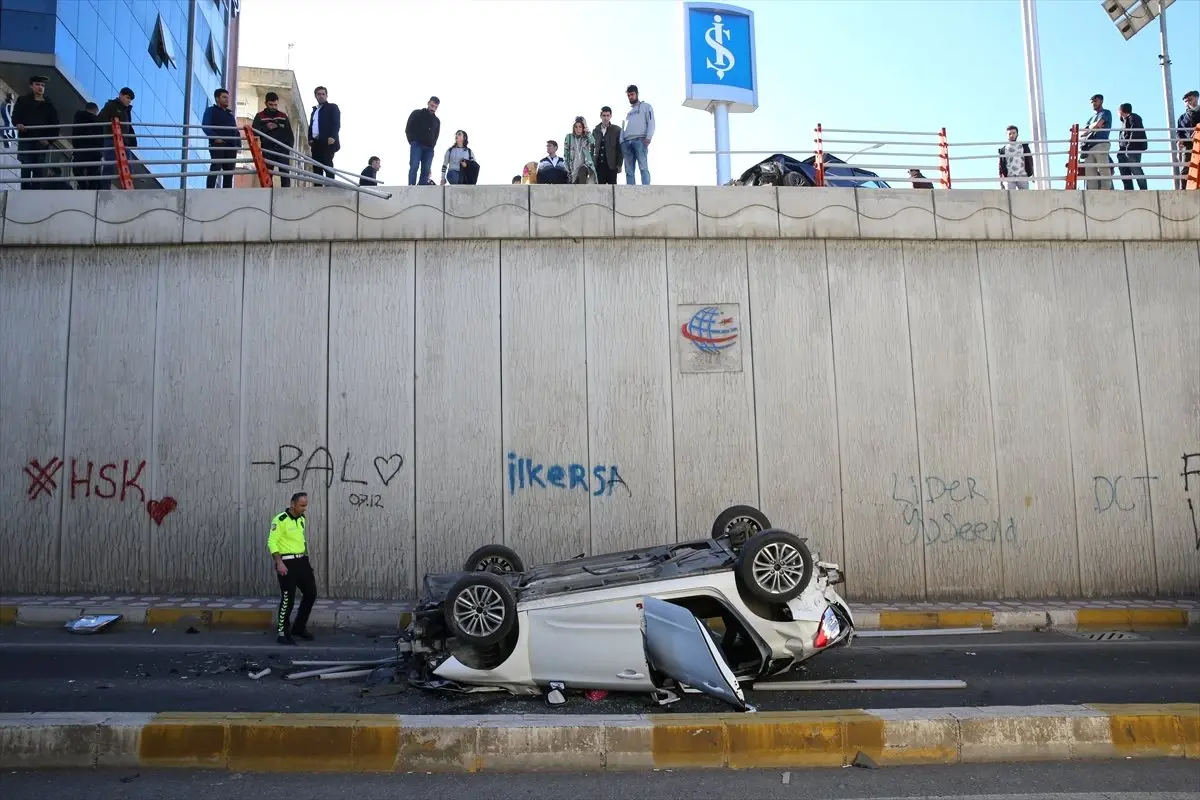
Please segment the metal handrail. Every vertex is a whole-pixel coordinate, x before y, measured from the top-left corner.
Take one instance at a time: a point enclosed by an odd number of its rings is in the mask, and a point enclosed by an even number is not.
[[[155,179],[255,174],[261,186],[269,187],[275,174],[324,186],[347,189],[385,199],[393,194],[368,186],[357,186],[359,175],[325,165],[271,136],[254,131],[251,123],[239,126],[144,122],[128,123],[113,118],[109,123],[99,122],[28,126],[18,132],[14,126],[0,126],[0,132],[13,131],[21,139],[38,141],[38,132],[46,132],[48,140],[67,143],[68,147],[21,148],[19,154],[40,156],[69,153],[102,154],[100,160],[72,160],[59,165],[49,163],[49,159],[37,164],[20,164],[20,172],[33,173],[18,179],[0,175],[0,182],[18,182],[28,184],[62,183],[70,178],[42,174],[62,167],[115,169],[116,175],[74,176],[75,181],[116,181],[122,190],[134,189],[131,164],[152,167],[178,165],[182,172],[149,171]],[[187,144],[187,150],[209,149],[208,158],[135,159],[128,150],[140,153],[177,152],[180,147],[160,144],[165,140],[177,140]],[[131,135],[146,136],[157,143],[125,148],[125,138]],[[213,151],[238,150],[235,158],[213,158]],[[216,138],[230,141],[230,146],[211,147],[210,142]],[[206,170],[190,170],[191,165],[208,165]],[[233,169],[213,170],[212,165],[227,165]],[[322,173],[333,172],[332,178]]]

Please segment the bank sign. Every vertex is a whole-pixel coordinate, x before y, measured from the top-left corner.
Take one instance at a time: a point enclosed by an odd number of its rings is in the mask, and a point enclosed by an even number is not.
[[[758,104],[754,16],[751,10],[717,3],[684,3],[686,97],[684,106],[706,110],[712,101],[732,102],[731,112],[749,112],[755,110]]]

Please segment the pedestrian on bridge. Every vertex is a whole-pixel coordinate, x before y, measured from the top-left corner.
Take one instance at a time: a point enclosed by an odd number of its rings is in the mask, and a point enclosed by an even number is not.
[[[307,554],[305,532],[308,497],[303,491],[292,495],[289,508],[272,519],[268,541],[268,548],[274,561],[281,592],[281,596],[276,619],[278,644],[296,645],[293,635],[310,641],[314,638],[306,627],[317,593],[314,573]],[[302,595],[294,626],[289,623],[297,587]]]

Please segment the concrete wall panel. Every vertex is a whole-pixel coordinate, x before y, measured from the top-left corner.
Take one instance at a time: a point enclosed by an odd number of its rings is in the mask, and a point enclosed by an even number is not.
[[[1193,526],[1193,512],[1200,520],[1200,259],[1195,242],[1125,244],[1134,325],[1142,417],[1144,422],[1152,516],[1158,592],[1166,594],[1195,594],[1200,584],[1200,537]]]
[[[5,247],[0,248],[0,341],[6,344],[0,348],[0,430],[0,506],[6,510],[0,517],[0,585],[10,592],[55,592],[59,587],[59,552],[63,493],[69,491],[69,462],[65,467],[63,445],[73,250]]]
[[[672,419],[671,323],[667,295],[666,253],[662,241],[585,241],[584,254],[586,284],[589,453],[593,471],[602,466],[603,488],[597,479],[591,498],[591,553],[606,553],[675,541],[676,521],[674,449]]]
[[[211,245],[165,250],[159,266],[157,346],[154,361],[155,403],[152,463],[145,486],[152,502],[149,551],[151,591],[230,594],[239,592],[238,532],[241,477],[240,439],[242,298],[244,247],[237,245]]]
[[[146,506],[152,499],[152,447],[156,313],[160,264],[182,258],[178,248],[85,249],[76,252],[72,293],[63,478],[62,586],[79,591],[146,591],[149,586],[149,543],[151,520]]]
[[[414,308],[415,244],[406,242],[332,244],[330,273],[329,450],[337,470],[329,498],[329,593],[346,597],[396,598],[415,590],[415,509],[413,352],[417,334]]]
[[[1152,521],[1140,403],[1128,281],[1122,244],[1088,243],[1076,245],[1054,244],[1053,249],[1064,350],[1064,373],[1071,437],[1082,594],[1088,597],[1108,593],[1131,595],[1155,591]]]
[[[755,422],[750,298],[747,273],[747,245],[743,242],[705,240],[668,242],[666,249],[671,328],[667,335],[672,347],[677,534],[679,540],[709,537],[714,518],[728,505],[760,503]],[[717,358],[705,359],[719,365],[735,355],[741,358],[738,371],[680,372],[686,358],[695,358],[692,343],[682,337],[681,326],[687,324],[689,312],[680,306],[719,306],[723,318],[713,324],[722,326],[727,318],[737,327],[737,341]]]
[[[920,523],[921,505],[918,489],[907,480],[921,474],[916,440],[912,374],[903,257],[900,243],[827,242],[837,396],[847,592],[857,600],[924,597],[924,548]]]
[[[762,509],[775,525],[809,538],[809,545],[825,559],[844,559],[841,492],[831,324],[825,242],[821,241],[754,241],[749,244],[748,257],[750,292],[754,314],[754,383],[755,413],[759,432],[758,463]]]
[[[320,593],[327,589],[329,578],[326,543],[327,497],[329,484],[335,479],[337,465],[327,448],[328,338],[330,244],[284,243],[246,246],[243,315],[242,374],[243,509],[240,550],[242,591],[257,595],[277,595],[278,587],[267,546],[270,519],[287,508],[292,493],[305,490],[309,495],[306,543]]]
[[[913,368],[913,378],[921,472],[915,479],[921,501],[922,537],[924,544],[926,594],[929,599],[957,599],[993,595],[1002,589],[1001,552],[1009,523],[998,502],[989,380],[976,243],[905,243],[903,248]]]
[[[590,549],[590,492],[600,483],[592,471],[588,443],[587,382],[583,243],[579,241],[553,242],[502,242],[500,246],[501,270],[501,337],[504,468],[504,542],[521,554],[526,566],[569,558]]]
[[[1077,596],[1079,592],[1075,499],[1063,373],[1058,297],[1054,276],[1053,249],[1042,243],[1005,245],[978,243],[978,253],[983,302],[997,466],[997,503],[1007,532],[1012,517],[1012,532],[1001,543],[1005,596]]]
[[[417,575],[460,568],[464,559],[478,546],[503,540],[503,491],[506,469],[501,437],[501,407],[500,255],[498,241],[454,241],[443,243],[418,243],[416,255],[416,306],[418,338],[416,345],[416,450],[414,459],[418,472],[416,488]]]

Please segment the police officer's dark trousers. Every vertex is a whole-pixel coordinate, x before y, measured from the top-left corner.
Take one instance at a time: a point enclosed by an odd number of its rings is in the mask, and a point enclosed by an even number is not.
[[[287,570],[287,575],[277,575],[281,591],[281,597],[277,615],[277,634],[290,636],[293,631],[305,631],[308,619],[315,601],[317,591],[314,574],[307,555],[282,561]],[[289,625],[289,619],[294,603],[295,593],[298,588],[302,594],[294,625]]]

